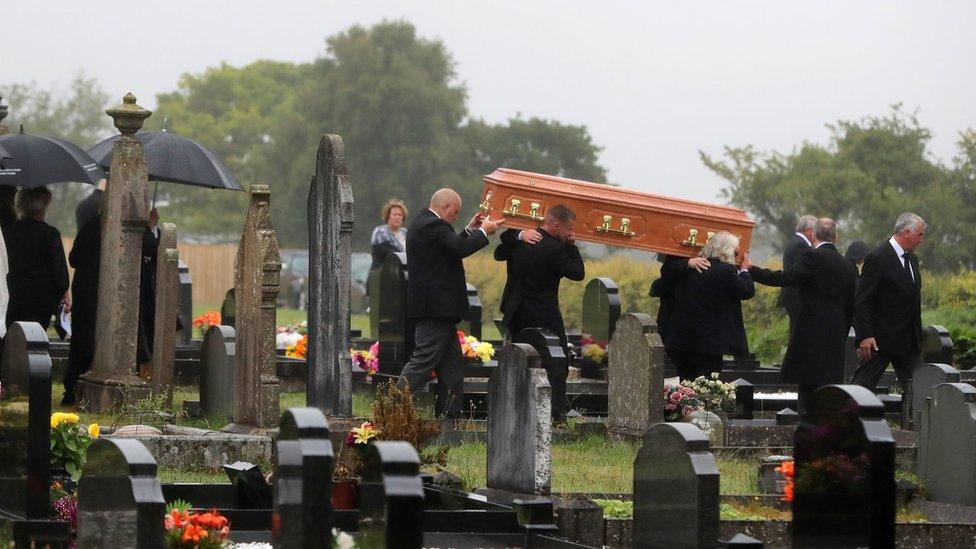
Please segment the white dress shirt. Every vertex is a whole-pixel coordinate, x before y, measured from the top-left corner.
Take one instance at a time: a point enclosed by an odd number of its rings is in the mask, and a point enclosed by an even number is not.
[[[889,243],[893,248],[903,268],[906,267],[906,259],[908,259],[903,256],[906,252],[900,245],[894,237],[889,238]],[[915,275],[911,265],[908,261],[907,269],[913,281],[915,280]]]

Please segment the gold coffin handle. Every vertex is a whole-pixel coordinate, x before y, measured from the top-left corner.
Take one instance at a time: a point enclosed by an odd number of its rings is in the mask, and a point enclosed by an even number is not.
[[[521,200],[513,197],[510,201],[510,208],[503,210],[503,214],[507,216],[524,218],[536,221],[543,221],[544,217],[538,214],[541,207],[541,203],[533,202],[530,203],[530,209],[529,213],[524,213],[519,211],[521,204]]]
[[[699,247],[704,247],[708,240],[712,238],[716,233],[712,231],[707,232],[706,240],[702,242],[697,241],[698,230],[692,227],[689,231],[688,238],[680,243],[685,246]]]
[[[625,217],[621,218],[620,228],[613,228],[612,225],[613,217],[610,215],[603,215],[601,225],[595,228],[595,232],[602,232],[623,235],[621,236],[632,237],[636,234],[630,230],[630,219]]]
[[[490,208],[492,195],[492,191],[488,191],[485,196],[484,200],[479,204],[479,210],[486,214],[486,215],[490,213]]]

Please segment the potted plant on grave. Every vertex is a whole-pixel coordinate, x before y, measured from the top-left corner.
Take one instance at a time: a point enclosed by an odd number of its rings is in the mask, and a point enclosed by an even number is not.
[[[336,460],[336,464],[333,469],[332,501],[334,509],[356,509],[358,483],[365,457],[366,448],[381,433],[370,421],[364,421],[357,427],[352,428],[347,435]]]
[[[100,433],[100,429],[97,423],[86,425],[80,423],[80,417],[75,413],[56,412],[51,415],[50,426],[51,424],[50,439],[52,476],[64,485],[74,484],[80,477],[82,468],[85,462],[87,449]]]
[[[70,525],[71,547],[75,547],[74,541],[77,535],[77,506],[78,498],[76,490],[68,491],[61,482],[54,480],[50,487],[50,499],[56,520],[62,522],[66,522]]]
[[[587,334],[584,334],[581,340],[579,353],[576,364],[580,369],[580,375],[585,378],[596,379],[601,378],[600,371],[606,367],[608,359],[608,342],[598,342]]]
[[[199,513],[190,509],[190,503],[180,500],[176,500],[167,506],[167,511],[164,517],[165,535],[164,540],[166,549],[218,549],[230,546],[229,534],[230,530],[229,520],[215,510]]]

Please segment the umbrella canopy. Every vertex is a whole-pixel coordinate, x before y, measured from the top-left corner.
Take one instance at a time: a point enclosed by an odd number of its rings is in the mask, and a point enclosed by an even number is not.
[[[0,145],[7,153],[0,156],[8,156],[1,160],[3,169],[0,169],[0,185],[17,186],[24,188],[32,188],[55,183],[78,182],[93,184],[106,177],[105,173],[89,154],[79,147],[68,141],[58,138],[37,136],[21,133],[0,136]]]
[[[141,142],[150,180],[165,181],[181,184],[219,189],[244,190],[230,171],[211,151],[193,140],[167,131],[139,131],[134,136]],[[113,144],[121,135],[116,135],[93,146],[88,151],[99,164],[107,169],[111,167]]]

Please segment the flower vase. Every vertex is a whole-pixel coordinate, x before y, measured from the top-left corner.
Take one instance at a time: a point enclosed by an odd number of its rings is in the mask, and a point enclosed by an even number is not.
[[[344,480],[333,480],[332,485],[332,501],[333,509],[344,510],[356,509],[358,506],[358,479],[346,479]]]
[[[725,438],[724,424],[721,418],[716,413],[699,410],[682,417],[682,421],[691,423],[701,429],[709,440],[709,444],[711,448],[724,446]]]

